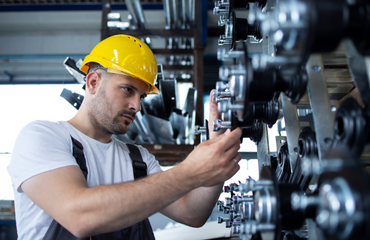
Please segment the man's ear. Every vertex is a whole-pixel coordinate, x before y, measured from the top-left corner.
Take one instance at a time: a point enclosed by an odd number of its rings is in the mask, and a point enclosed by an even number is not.
[[[99,74],[95,71],[92,72],[86,75],[86,91],[87,91],[92,95],[94,95],[97,91],[97,87],[98,89],[99,82],[101,78]]]

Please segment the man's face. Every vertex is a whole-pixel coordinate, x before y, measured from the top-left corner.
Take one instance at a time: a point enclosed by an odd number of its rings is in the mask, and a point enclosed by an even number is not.
[[[140,106],[141,99],[145,97],[148,89],[148,85],[142,81],[128,76],[113,74],[108,74],[111,76],[109,80],[103,79],[101,80],[101,84],[98,89],[96,94],[93,97],[90,106],[89,116],[95,128],[100,129],[106,133],[111,134],[123,134],[127,133],[129,127],[134,120],[137,112],[140,111],[141,105]]]

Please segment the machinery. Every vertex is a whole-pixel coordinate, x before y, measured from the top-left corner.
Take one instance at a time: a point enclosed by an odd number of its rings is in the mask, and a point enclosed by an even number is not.
[[[369,141],[370,99],[370,0],[221,0],[215,2],[214,13],[220,15],[219,26],[225,26],[225,34],[219,37],[219,45],[224,45],[230,50],[218,49],[218,59],[224,63],[219,72],[220,81],[215,86],[214,100],[218,102],[218,109],[222,114],[222,118],[214,122],[214,131],[227,128],[243,128],[243,137],[248,137],[257,143],[257,152],[260,175],[257,181],[250,179],[225,187],[224,191],[230,193],[230,198],[218,204],[220,209],[230,217],[221,219],[234,235],[244,239],[283,240],[298,239],[326,240],[370,239],[370,175],[366,169],[368,162],[367,145]],[[279,150],[277,160],[269,154],[266,129],[277,123],[281,111],[285,120],[286,140]],[[263,54],[249,54],[246,41],[257,42],[263,44]],[[301,128],[299,114],[303,111],[312,113],[312,124]],[[240,9],[249,13],[247,18],[237,18]],[[199,126],[197,131],[203,134],[202,140],[207,139],[207,131]]]

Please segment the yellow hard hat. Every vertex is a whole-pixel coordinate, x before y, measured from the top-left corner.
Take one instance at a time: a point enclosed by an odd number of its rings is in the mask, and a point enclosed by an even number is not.
[[[110,72],[118,74],[123,73],[123,75],[129,75],[135,78],[142,80],[150,86],[147,94],[160,94],[159,89],[154,85],[157,77],[157,62],[150,48],[142,41],[134,37],[127,35],[114,35],[102,41],[93,49],[89,55],[85,57],[80,70],[87,73],[89,69],[89,65],[92,61],[98,63],[104,67]]]

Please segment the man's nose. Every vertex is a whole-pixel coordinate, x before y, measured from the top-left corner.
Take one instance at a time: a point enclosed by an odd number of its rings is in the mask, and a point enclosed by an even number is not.
[[[137,112],[139,112],[141,109],[141,97],[139,96],[135,96],[131,99],[129,108],[134,111]]]

